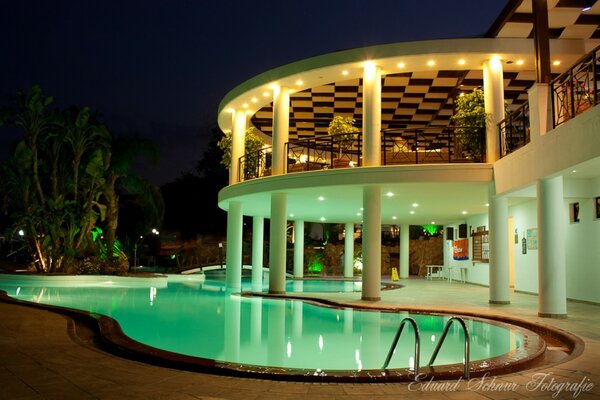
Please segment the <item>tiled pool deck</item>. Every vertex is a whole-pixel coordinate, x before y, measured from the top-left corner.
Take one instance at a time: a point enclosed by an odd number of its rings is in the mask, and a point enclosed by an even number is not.
[[[456,381],[435,381],[431,384],[383,383],[355,384],[282,382],[256,379],[227,377],[162,368],[120,358],[96,349],[85,332],[74,335],[74,324],[67,317],[47,311],[0,302],[0,398],[13,399],[263,399],[318,399],[520,399],[525,398],[600,399],[600,306],[573,302],[568,303],[568,319],[543,319],[537,317],[537,296],[518,293],[511,294],[511,305],[488,305],[488,288],[454,282],[411,279],[403,282],[406,286],[402,289],[382,292],[382,302],[367,303],[357,300],[361,295],[357,293],[323,295],[319,297],[341,302],[391,307],[406,306],[439,310],[454,310],[514,317],[553,326],[575,334],[585,342],[585,348],[582,355],[566,362],[502,376]]]

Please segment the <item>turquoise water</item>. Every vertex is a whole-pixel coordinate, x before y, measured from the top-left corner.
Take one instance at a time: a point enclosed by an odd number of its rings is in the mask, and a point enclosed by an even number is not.
[[[238,296],[225,291],[222,283],[210,280],[205,283],[189,281],[146,287],[116,287],[105,282],[103,286],[76,287],[71,283],[46,285],[42,282],[7,281],[0,277],[0,289],[7,291],[8,295],[23,300],[74,308],[110,316],[118,321],[126,335],[147,345],[186,355],[253,365],[330,370],[350,370],[377,369],[381,367],[401,319],[407,316],[415,318],[421,332],[421,365],[427,362],[449,317],[417,314],[360,311],[322,307],[294,300],[285,300]],[[471,360],[485,359],[503,354],[522,345],[524,337],[508,327],[492,325],[475,320],[466,320],[471,334]],[[437,365],[463,362],[463,333],[455,323],[438,357]],[[412,366],[414,346],[412,328],[407,326],[389,368]]]

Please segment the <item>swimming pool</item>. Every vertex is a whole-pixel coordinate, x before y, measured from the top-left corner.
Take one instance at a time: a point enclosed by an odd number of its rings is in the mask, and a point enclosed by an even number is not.
[[[139,280],[132,286],[102,278],[96,286],[85,280],[87,287],[82,287],[78,281],[47,284],[42,280],[10,279],[0,276],[0,288],[16,299],[97,313],[115,319],[128,337],[149,346],[184,355],[252,368],[262,367],[309,371],[321,374],[331,374],[337,371],[360,371],[380,370],[390,345],[402,318],[410,316],[417,321],[421,334],[421,366],[428,360],[450,316],[401,312],[365,311],[348,308],[323,307],[309,302],[255,297],[245,297],[225,291],[222,283],[200,281],[187,278],[168,279],[165,286],[162,280],[147,279],[144,286]],[[525,355],[525,344],[532,342],[537,335],[518,327],[474,319],[466,319],[471,336],[471,360],[483,366],[491,359],[508,354],[514,359]],[[464,359],[462,330],[454,324],[434,365],[448,365],[461,364]],[[401,338],[389,369],[410,369],[414,364],[414,345],[412,329],[408,328]]]

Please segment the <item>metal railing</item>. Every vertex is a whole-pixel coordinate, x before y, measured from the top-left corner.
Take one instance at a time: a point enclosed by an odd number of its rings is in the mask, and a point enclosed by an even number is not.
[[[556,78],[551,83],[552,104],[553,116],[553,126],[556,127],[599,103],[600,99],[598,93],[599,88],[600,58],[600,47],[598,47],[581,58],[568,70]]]
[[[352,133],[318,137],[286,143],[286,151],[288,159],[287,168],[287,172],[295,172],[326,169],[333,168],[344,168],[361,165],[362,143],[362,133]]]
[[[498,124],[499,139],[500,147],[500,157],[503,157],[525,145],[530,142],[530,133],[529,102],[527,101],[514,111]]]
[[[402,332],[404,327],[406,323],[410,323],[412,325],[415,336],[414,359],[414,379],[418,381],[419,375],[419,369],[420,347],[420,334],[419,329],[416,322],[413,318],[407,317],[400,322],[399,327],[388,352],[387,356],[381,369],[383,370],[387,369],[393,355]]]
[[[272,151],[272,147],[269,146],[253,152],[245,154],[239,158],[238,180],[239,182],[247,180],[271,175]]]
[[[465,338],[464,353],[464,372],[463,374],[466,379],[469,379],[470,374],[469,370],[470,360],[470,338],[468,329],[465,322],[462,318],[458,317],[451,317],[446,324],[442,335],[429,361],[428,366],[431,367],[435,361],[443,343],[448,333],[450,327],[455,320],[462,326],[464,333]]]

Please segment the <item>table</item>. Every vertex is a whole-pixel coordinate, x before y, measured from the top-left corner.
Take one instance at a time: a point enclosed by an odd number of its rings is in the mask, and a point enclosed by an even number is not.
[[[426,265],[427,270],[426,279],[433,279],[433,275],[434,271],[433,271],[435,268],[436,277],[440,278],[444,278],[443,273],[444,266],[442,265]],[[440,275],[439,273],[441,270],[442,274]]]
[[[467,267],[457,266],[449,266],[448,269],[448,279],[451,283],[453,279],[453,274],[454,270],[459,270],[460,272],[460,280],[462,283],[466,283],[467,279],[467,273],[468,269]]]

